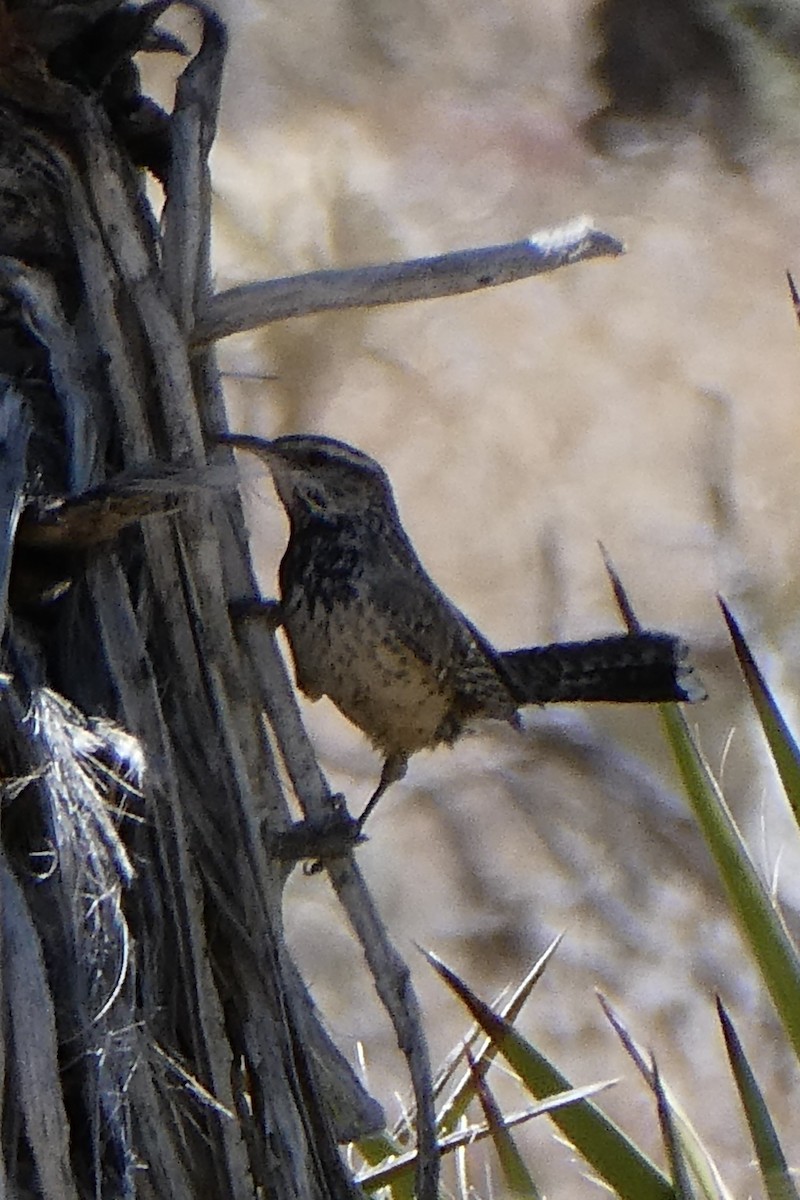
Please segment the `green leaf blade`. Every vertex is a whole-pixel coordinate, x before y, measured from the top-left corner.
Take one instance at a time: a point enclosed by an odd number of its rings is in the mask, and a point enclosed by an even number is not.
[[[522,1200],[541,1200],[541,1195],[529,1171],[503,1118],[502,1113],[486,1081],[485,1070],[478,1070],[471,1055],[469,1057],[470,1067],[474,1075],[475,1090],[485,1116],[487,1126],[490,1132],[502,1173],[507,1193]]]
[[[752,1138],[756,1156],[769,1200],[798,1200],[798,1194],[791,1177],[790,1171],[768,1108],[729,1015],[718,997],[717,1008],[731,1067]]]
[[[720,604],[742,672],[756,708],[762,728],[788,800],[796,821],[800,826],[800,749],[742,634],[738,624],[724,601],[720,598]]]
[[[691,805],[717,867],[740,931],[758,965],[772,1000],[796,1055],[800,1060],[800,959],[768,891],[755,867],[719,788],[691,736],[682,713],[677,705],[664,705],[661,709],[662,719]]]
[[[643,1153],[588,1099],[552,1114],[551,1119],[597,1174],[624,1200],[674,1200],[674,1193],[669,1181]],[[543,1098],[571,1088],[569,1080],[507,1022],[482,1001],[438,958],[428,954],[428,959],[440,975],[467,1007],[534,1097]]]

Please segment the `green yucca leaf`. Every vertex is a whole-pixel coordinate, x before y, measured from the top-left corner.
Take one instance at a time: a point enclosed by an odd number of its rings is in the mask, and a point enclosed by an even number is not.
[[[624,1200],[674,1200],[670,1182],[631,1141],[593,1104],[585,1099],[553,1114],[553,1121],[600,1177]],[[569,1089],[571,1084],[551,1063],[510,1025],[481,1000],[436,956],[427,954],[428,961],[465,1004],[531,1093],[538,1098]]]
[[[724,601],[720,597],[719,602],[732,639],[739,663],[754,703],[777,770],[796,820],[800,825],[800,749],[746,643],[739,626]]]
[[[797,1056],[800,1057],[800,960],[768,892],[751,859],[718,785],[690,734],[683,715],[677,705],[661,705],[661,715],[693,810],[718,869],[739,928],[757,963],[776,1009]]]
[[[386,1164],[358,1175],[356,1181],[365,1191],[371,1192],[390,1185],[394,1196],[399,1184],[410,1186],[413,1193],[416,1150],[409,1150]],[[503,1122],[506,1129],[511,1129],[538,1116],[547,1115],[561,1109],[584,1101],[613,1085],[615,1081],[604,1081],[580,1088],[570,1089],[554,1095],[524,1111],[506,1117]],[[439,1147],[442,1154],[466,1147],[491,1136],[491,1130],[485,1125],[477,1126],[473,1125],[465,1129],[461,1129],[440,1140]]]
[[[704,1200],[733,1200],[721,1177],[719,1170],[712,1156],[663,1078],[659,1077],[659,1084],[669,1105],[672,1122],[677,1130],[684,1157],[690,1167],[696,1186]],[[620,1015],[604,995],[598,992],[598,999],[609,1022],[649,1088],[656,1094],[652,1064],[641,1047],[636,1041]]]
[[[383,1162],[391,1156],[397,1156],[405,1152],[405,1147],[399,1143],[388,1133],[384,1131],[360,1139],[354,1144],[362,1158],[370,1165],[377,1165]]]
[[[673,1181],[675,1200],[697,1200],[691,1185],[688,1167],[684,1155],[681,1140],[670,1102],[662,1085],[654,1057],[651,1061],[652,1085],[656,1098],[659,1120],[668,1163]]]
[[[471,1054],[467,1050],[467,1055],[474,1082],[475,1091],[482,1107],[502,1172],[505,1189],[510,1196],[520,1197],[524,1200],[540,1200],[540,1193],[503,1119],[501,1111],[486,1081],[486,1069],[478,1069]]]
[[[501,1005],[494,1004],[494,1010],[509,1023],[513,1024],[535,985],[541,977],[562,939],[561,933],[553,940],[507,1000]],[[438,1127],[443,1135],[455,1128],[475,1094],[473,1072],[464,1073],[439,1116]],[[497,1046],[488,1038],[475,1055],[475,1066],[478,1071],[489,1065],[498,1052]],[[464,1052],[462,1047],[458,1054],[453,1056],[448,1077],[452,1076]],[[465,1044],[471,1047],[480,1029],[476,1024],[465,1039]]]
[[[751,1134],[767,1197],[771,1200],[798,1200],[798,1194],[791,1177],[787,1161],[784,1155],[768,1108],[742,1047],[732,1022],[720,999],[717,997],[717,1009],[733,1074]]]
[[[356,1146],[364,1161],[371,1166],[380,1168],[390,1160],[396,1165],[407,1152],[407,1140],[402,1140],[404,1134],[411,1134],[410,1114],[405,1114],[392,1133],[384,1132],[360,1140]],[[520,983],[499,1007],[500,1013],[508,1020],[515,1020],[560,943],[563,935],[557,935]],[[472,1072],[465,1071],[438,1117],[437,1128],[440,1140],[455,1129],[476,1094]],[[453,1077],[465,1053],[465,1048],[474,1044],[482,1032],[476,1023],[465,1035],[464,1043],[452,1053],[438,1074],[434,1084],[435,1095],[439,1096]],[[412,1200],[414,1183],[413,1169],[397,1174],[393,1184],[393,1200]],[[486,1038],[474,1057],[477,1070],[485,1072],[497,1053],[497,1048]],[[421,953],[427,953],[419,946]]]

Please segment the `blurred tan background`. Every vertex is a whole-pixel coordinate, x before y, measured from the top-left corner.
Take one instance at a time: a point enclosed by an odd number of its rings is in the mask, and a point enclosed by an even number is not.
[[[391,476],[408,531],[435,579],[500,647],[601,634],[619,627],[596,542],[607,545],[644,623],[681,632],[691,644],[712,698],[689,714],[712,766],[722,774],[759,862],[797,905],[796,838],[755,732],[714,598],[727,596],[793,717],[797,687],[800,339],[783,272],[800,266],[800,188],[791,31],[777,44],[734,30],[733,81],[691,58],[692,5],[671,6],[629,3],[620,20],[651,30],[654,54],[694,63],[695,76],[671,90],[652,121],[634,112],[596,116],[611,99],[593,64],[604,48],[589,0],[230,0],[217,6],[230,24],[231,44],[220,135],[214,154],[217,284],[409,257],[516,239],[584,213],[628,243],[628,255],[484,293],[375,311],[295,320],[220,345],[220,362],[230,371],[274,373],[273,381],[228,380],[232,429],[265,433],[316,430],[351,441],[379,458]],[[718,1155],[738,1196],[757,1187],[713,1015],[713,994],[722,993],[779,1115],[796,1114],[797,1082],[717,890],[712,869],[678,797],[655,711],[583,710],[530,714],[523,736],[493,729],[414,760],[407,778],[382,801],[358,857],[398,946],[410,958],[437,1061],[455,1044],[467,1022],[414,950],[414,941],[435,950],[488,999],[522,974],[558,930],[567,937],[521,1024],[576,1083],[621,1075],[605,1107],[657,1155],[654,1110],[596,1005],[595,986],[618,1002]],[[325,879],[296,873],[287,892],[287,924],[306,976],[340,1044],[353,1059],[362,1040],[371,1085],[392,1118],[408,1088],[392,1036]],[[325,701],[306,710],[326,770],[357,812],[376,783],[380,761]],[[272,594],[286,526],[267,478],[241,462],[264,591]],[[528,1134],[532,1164],[552,1196],[594,1195],[544,1122]],[[473,1181],[488,1192],[476,1151]],[[510,1086],[501,1090],[508,1107],[521,1107]]]

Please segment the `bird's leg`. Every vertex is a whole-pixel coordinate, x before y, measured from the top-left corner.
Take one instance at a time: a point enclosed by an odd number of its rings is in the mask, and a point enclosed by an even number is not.
[[[398,781],[404,777],[407,771],[408,757],[401,753],[389,755],[385,761],[378,786],[370,798],[357,823],[359,832],[363,831],[363,826],[379,800],[391,784]]]

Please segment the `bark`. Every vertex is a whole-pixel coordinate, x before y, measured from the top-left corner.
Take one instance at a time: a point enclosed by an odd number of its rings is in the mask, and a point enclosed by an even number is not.
[[[0,861],[2,994],[0,998],[0,1195],[47,1197],[345,1197],[357,1194],[336,1144],[380,1125],[380,1109],[363,1094],[328,1040],[282,941],[280,905],[286,866],[270,857],[270,837],[289,822],[263,721],[264,679],[249,660],[268,634],[250,629],[244,654],[228,615],[228,597],[254,593],[243,518],[227,481],[206,466],[206,434],[223,428],[223,404],[211,351],[188,353],[196,306],[208,293],[209,189],[207,157],[213,138],[225,39],[222,24],[205,13],[202,47],[182,72],[173,114],[163,114],[141,95],[130,55],[143,44],[160,48],[152,24],[165,5],[133,11],[107,3],[49,8],[32,4],[0,13],[0,391],[0,598],[4,635],[0,706],[0,755],[4,780]],[[160,228],[145,200],[143,163],[163,175],[167,199]]]

